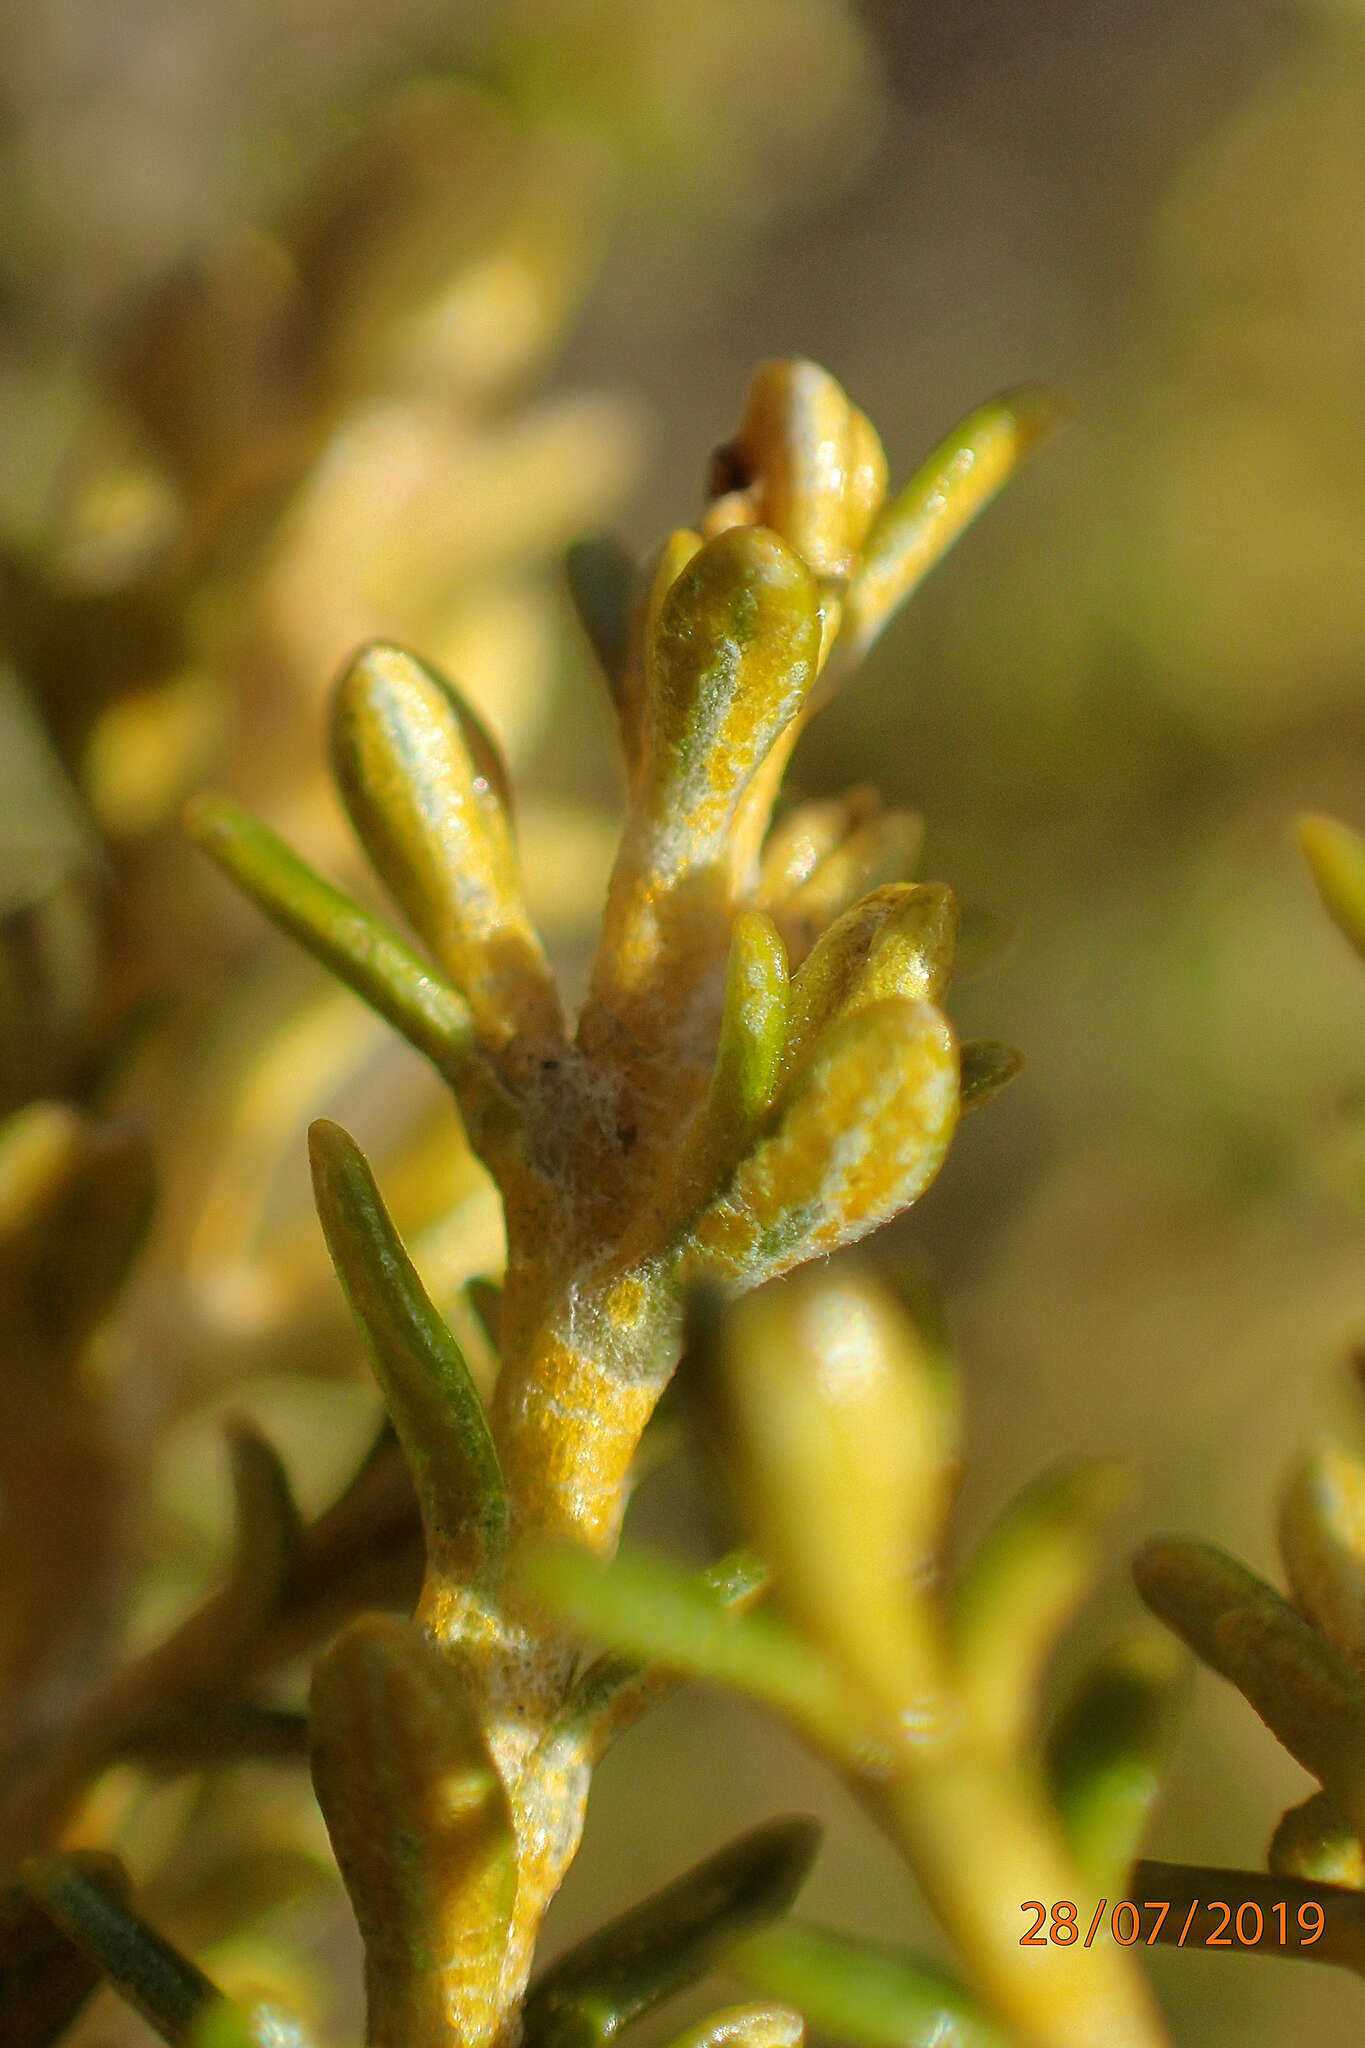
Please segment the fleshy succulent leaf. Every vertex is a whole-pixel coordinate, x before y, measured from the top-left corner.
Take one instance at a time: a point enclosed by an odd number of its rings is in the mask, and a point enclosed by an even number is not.
[[[1185,1689],[1186,1664],[1182,1654],[1166,1639],[1144,1635],[1112,1645],[1091,1664],[1054,1723],[1047,1742],[1046,1764],[1051,1790],[1076,1862],[1099,1896],[1120,1895],[1157,1795],[1173,1731],[1176,1708]]]
[[[788,988],[786,950],[774,925],[761,911],[744,911],[736,919],[732,932],[719,1044],[708,1097],[709,1139],[718,1163],[728,1170],[736,1162],[756,1125],[769,1106],[776,1087],[788,1021]]]
[[[1289,1752],[1321,1783],[1339,1810],[1356,1828],[1365,1828],[1365,1683],[1332,1645],[1261,1578],[1212,1545],[1169,1540],[1149,1545],[1134,1562],[1134,1577],[1143,1599],[1212,1669],[1235,1684]]]
[[[809,1871],[821,1838],[818,1824],[802,1817],[766,1823],[720,1850],[561,1957],[530,1990],[524,2017],[525,2048],[597,2048],[627,2023],[708,1973],[733,1945],[786,1912]]]
[[[907,1207],[926,1190],[945,1158],[958,1117],[958,1049],[944,1014],[929,1004],[892,999],[879,1001],[829,1026],[774,1109],[771,1129],[742,1161],[726,1190],[699,1216],[684,1247],[682,1271],[685,1280],[715,1278],[748,1286],[854,1242]]]
[[[1045,1662],[1060,1631],[1091,1587],[1100,1567],[1099,1536],[1128,1491],[1125,1469],[1112,1460],[1078,1459],[1060,1465],[1031,1480],[996,1517],[964,1570],[954,1594],[950,1623],[962,1696],[983,1738],[1004,1753],[1017,1751],[1028,1737]]]
[[[857,2048],[1005,2048],[1004,2039],[960,1985],[935,1965],[921,1961],[890,1946],[834,1930],[788,1919],[746,1940],[732,1952],[726,1964],[756,1988],[792,2002],[820,2032],[857,2044]]]
[[[555,1036],[559,1029],[558,1002],[544,955],[525,908],[505,800],[505,774],[487,737],[448,683],[403,649],[376,643],[356,654],[338,680],[332,719],[333,760],[348,810],[375,867],[449,979],[467,1001],[482,1037],[498,1048],[514,1036]]]
[[[497,2029],[497,1991],[516,1886],[515,1840],[505,1794],[456,1670],[418,1625],[393,1617],[367,1614],[352,1622],[317,1662],[311,1689],[314,1785],[365,1945],[370,2039],[415,2048],[440,2048],[453,2037],[483,2048]]]
[[[687,2029],[668,2044],[668,2048],[800,2048],[805,2032],[803,2017],[789,2007],[772,2002],[762,2002],[729,2008],[711,2015]]]
[[[952,892],[943,885],[906,883],[885,884],[848,909],[819,939],[792,982],[790,1023],[782,1063],[788,1075],[798,1067],[823,1031],[836,1017],[848,1017],[878,1001],[894,998],[936,1003],[945,992],[952,968],[958,924],[958,907]]]
[[[490,1563],[500,1551],[507,1530],[507,1499],[496,1449],[480,1396],[449,1327],[431,1302],[392,1223],[369,1166],[352,1138],[335,1124],[319,1120],[309,1133],[317,1211],[339,1279],[367,1341],[381,1391],[413,1474],[432,1555],[463,1551],[473,1538],[479,1564]]]

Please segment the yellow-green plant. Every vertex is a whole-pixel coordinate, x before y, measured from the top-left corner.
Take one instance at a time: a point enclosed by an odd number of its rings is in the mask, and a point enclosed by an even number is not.
[[[715,2015],[689,2041],[794,2042],[802,2010],[865,2042],[1014,2040],[1031,2048],[1156,2048],[1163,2031],[1139,1970],[1114,1943],[1021,1942],[1023,1902],[1119,1890],[1147,1804],[1170,1669],[1128,1645],[1100,1664],[1039,1756],[1036,1687],[1050,1642],[1090,1579],[1094,1530],[1115,1490],[1108,1466],[1070,1466],[1025,1490],[954,1579],[945,1536],[959,1456],[951,1376],[913,1323],[866,1279],[783,1275],[859,1240],[920,1197],[942,1165],[961,1112],[1009,1078],[1018,1060],[995,1042],[960,1043],[944,1010],[960,922],[950,889],[910,880],[920,823],[862,790],[771,817],[798,732],[894,610],[1053,420],[1048,397],[1016,392],[972,414],[891,501],[878,436],[833,380],[811,363],[770,362],[758,371],[698,529],[676,532],[643,569],[608,542],[575,550],[570,582],[617,707],[628,805],[587,995],[572,1030],[520,891],[508,778],[488,734],[451,684],[411,652],[372,644],[348,663],[333,698],[333,766],[357,833],[417,943],[350,899],[228,798],[197,798],[190,830],[251,897],[425,1055],[448,1083],[506,1210],[508,1269],[495,1307],[499,1375],[487,1403],[417,1273],[358,1145],[331,1122],[312,1129],[313,1186],[330,1253],[368,1349],[421,1508],[426,1570],[412,1621],[377,1612],[351,1619],[314,1666],[307,1738],[315,1787],[363,1939],[371,2048],[589,2048],[729,1955],[777,2002]],[[906,1957],[780,1921],[815,1849],[808,1824],[778,1822],[732,1845],[530,1981],[541,1921],[580,1842],[592,1770],[610,1743],[689,1670],[725,1679],[782,1710],[829,1753],[897,1840],[964,1961],[966,1988]],[[383,1446],[332,1511],[304,1528],[270,1446],[238,1431],[236,1560],[225,1590],[99,1698],[18,1808],[16,1832],[49,1844],[82,1785],[112,1755],[288,1754],[304,1734],[298,1715],[260,1704],[251,1681],[353,1610]],[[132,1911],[100,1863],[38,1853],[13,1899],[8,1953],[21,1951],[35,1900],[58,1931],[73,1998],[92,1958],[170,2041],[278,2039],[279,2015],[239,2015]],[[692,1580],[616,1549],[644,1431],[684,1348],[687,1300],[699,1303],[692,1371],[759,1544]],[[30,2048],[61,2031],[26,1979],[11,2000]]]

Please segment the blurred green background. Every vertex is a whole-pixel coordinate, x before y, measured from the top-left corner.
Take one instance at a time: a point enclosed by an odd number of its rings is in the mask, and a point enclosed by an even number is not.
[[[707,450],[729,430],[756,359],[804,353],[828,366],[881,429],[896,478],[981,397],[1024,378],[1061,386],[1073,420],[946,562],[801,747],[791,788],[815,796],[867,779],[928,817],[927,871],[1016,923],[1010,954],[960,993],[958,1023],[1025,1049],[1024,1076],[965,1130],[940,1184],[886,1244],[940,1275],[964,1365],[972,1436],[964,1529],[1042,1462],[1080,1447],[1127,1452],[1141,1484],[1089,1637],[1134,1617],[1121,1551],[1157,1528],[1203,1534],[1269,1569],[1274,1496],[1289,1454],[1325,1429],[1365,1435],[1348,1361],[1365,1338],[1365,981],[1319,910],[1287,825],[1307,805],[1365,823],[1365,12],[1353,4],[706,0],[275,0],[65,0],[24,11],[7,31],[0,138],[0,624],[7,650],[0,1041],[6,1102],[71,1090],[147,1116],[163,1159],[162,1223],[118,1339],[125,1430],[156,1440],[144,1629],[207,1568],[220,1519],[206,1415],[255,1402],[321,1498],[371,1414],[305,1212],[300,1130],[324,1106],[405,1165],[409,1217],[450,1287],[489,1264],[487,1206],[424,1082],[208,879],[173,830],[178,797],[208,775],[248,796],[335,869],[354,864],[323,781],[320,704],[335,661],[370,631],[409,638],[460,674],[515,761],[531,890],[569,976],[581,975],[617,786],[605,703],[567,614],[556,562],[569,537],[609,523],[642,550],[696,511]],[[893,1858],[792,1743],[726,1702],[689,1694],[632,1737],[601,1773],[585,1848],[554,1925],[565,1940],[752,1817],[812,1805],[835,1822],[806,1903],[827,1919],[929,1940]],[[1239,1700],[1198,1682],[1153,1853],[1258,1865],[1278,1811],[1308,1788]],[[1229,1955],[1158,1958],[1176,2038],[1189,2048],[1341,2038],[1360,2004],[1353,1981]],[[702,1547],[714,1534],[706,1481],[685,1462],[654,1477],[637,1508],[642,1535]],[[91,2043],[144,2039],[111,2005],[88,2024]],[[438,1219],[454,1205],[476,1249],[442,1248]]]

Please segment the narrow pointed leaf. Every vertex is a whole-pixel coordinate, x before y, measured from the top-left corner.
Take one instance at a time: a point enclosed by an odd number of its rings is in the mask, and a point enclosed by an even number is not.
[[[961,1986],[943,1971],[887,1945],[798,1921],[786,1920],[739,1944],[726,1964],[756,1988],[797,2005],[809,2024],[824,2034],[868,2048],[1006,2048],[1005,2041]]]
[[[708,1109],[711,1143],[719,1163],[727,1170],[734,1164],[755,1124],[768,1108],[775,1089],[787,1027],[788,990],[785,946],[771,921],[760,911],[741,912],[733,926],[718,1050],[710,1088]]]
[[[1306,1459],[1292,1475],[1283,1497],[1279,1522],[1280,1552],[1297,1607],[1359,1671],[1365,1671],[1365,1462],[1327,1444]]]
[[[268,917],[446,1073],[464,1063],[475,1046],[470,1010],[460,995],[383,924],[311,870],[273,832],[228,798],[204,795],[192,800],[185,813],[186,830]]]
[[[1034,387],[1009,392],[972,413],[946,437],[902,491],[884,508],[873,527],[846,597],[843,642],[855,657],[865,652],[897,609],[1009,479],[1026,456],[1058,424],[1063,409],[1056,395]]]
[[[1326,1794],[1319,1792],[1303,1803],[1286,1811],[1277,1825],[1268,1850],[1267,1866],[1272,1874],[1294,1877],[1365,1892],[1365,1848],[1358,1830],[1343,1818]]]
[[[951,1626],[962,1693],[976,1727],[990,1743],[1005,1753],[1016,1750],[1027,1740],[1044,1665],[1061,1630],[1092,1586],[1100,1565],[1099,1537],[1127,1493],[1126,1471],[1114,1461],[1089,1459],[1066,1462],[1033,1480],[1008,1504],[985,1534],[961,1578],[953,1600]]]
[[[271,1443],[249,1422],[239,1418],[228,1425],[234,1499],[234,1554],[231,1572],[231,1590],[245,1608],[250,1607],[262,1620],[274,1614],[288,1598],[299,1569],[303,1539],[301,1520],[285,1467]]]
[[[405,650],[378,643],[363,649],[346,668],[337,685],[332,718],[333,762],[348,811],[374,866],[455,987],[467,1000],[481,1035],[498,1047],[517,1034],[556,1034],[559,1008],[542,949],[526,912],[505,800],[505,776],[487,737],[447,683]]]
[[[1076,1862],[1099,1896],[1120,1895],[1159,1790],[1185,1680],[1185,1660],[1173,1644],[1161,1638],[1136,1637],[1111,1647],[1096,1659],[1061,1712],[1048,1738],[1046,1762],[1051,1790]]]
[[[98,1963],[72,1942],[33,1895],[19,1883],[0,1888],[0,2039],[7,2048],[54,2048],[101,1982],[103,1973]],[[128,1876],[115,1857],[79,1851],[68,1859],[73,1867],[118,1900],[127,1900]]]
[[[1213,1545],[1172,1541],[1149,1545],[1134,1561],[1134,1577],[1144,1601],[1214,1670],[1235,1684],[1285,1747],[1322,1784],[1346,1819],[1365,1830],[1365,1684],[1335,1649],[1268,1584]]]
[[[566,1748],[592,1766],[598,1762],[617,1738],[684,1682],[684,1674],[674,1666],[609,1652],[595,1660],[576,1683],[564,1707],[539,1747],[543,1757],[556,1748]],[[767,1590],[772,1578],[768,1567],[751,1551],[738,1549],[698,1575],[697,1583],[722,1612],[737,1616],[751,1612]]]
[[[387,1212],[367,1162],[353,1140],[335,1124],[320,1120],[310,1129],[310,1153],[319,1217],[339,1279],[368,1343],[380,1387],[414,1477],[430,1547],[437,1553],[475,1541],[480,1562],[490,1562],[501,1550],[507,1527],[507,1496],[493,1439],[480,1396],[451,1332],[428,1297]]]
[[[963,1043],[961,1050],[961,1105],[964,1112],[978,1107],[1010,1082],[1022,1069],[1025,1057],[1014,1048],[994,1040],[971,1040]]]
[[[516,1886],[516,1849],[505,1794],[455,1669],[416,1624],[371,1614],[352,1622],[315,1666],[311,1695],[314,1785],[364,1942],[370,2040],[413,2048],[447,2048],[451,2039],[485,2048],[499,2022],[497,1990]]]
[[[525,2048],[597,2048],[630,2021],[708,1973],[736,1942],[786,1913],[806,1877],[819,1844],[820,1828],[814,1821],[798,1818],[768,1823],[722,1849],[560,1958],[532,1989],[524,2011]]]
[[[958,1051],[950,1023],[933,1005],[896,999],[876,1002],[827,1029],[774,1112],[771,1130],[742,1161],[728,1187],[698,1218],[683,1249],[681,1273],[688,1282],[714,1278],[749,1286],[856,1241],[914,1202],[932,1182],[946,1156],[958,1116]]]
[[[696,1578],[666,1561],[623,1549],[607,1567],[576,1547],[540,1546],[521,1558],[521,1573],[530,1590],[576,1629],[638,1659],[650,1659],[681,1674],[713,1681],[769,1704],[844,1752],[857,1747],[866,1732],[864,1718],[825,1659],[769,1613],[728,1614]]]
[[[800,2048],[806,2030],[802,2016],[788,2007],[770,2001],[734,2007],[716,2013],[690,2027],[667,2044],[667,2048]]]
[[[1346,824],[1328,815],[1304,814],[1297,821],[1297,835],[1326,908],[1341,931],[1358,953],[1365,957],[1365,839]]]
[[[126,1903],[104,1874],[97,1875],[87,1859],[50,1855],[29,1859],[20,1870],[23,1884],[49,1917],[171,2048],[192,2048],[195,2028],[214,2007],[225,2002],[216,1986]]]

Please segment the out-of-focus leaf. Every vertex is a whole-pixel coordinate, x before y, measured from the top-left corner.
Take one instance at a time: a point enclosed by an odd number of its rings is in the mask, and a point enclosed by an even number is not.
[[[1267,1855],[1267,1867],[1272,1873],[1365,1891],[1365,1849],[1358,1831],[1341,1816],[1326,1793],[1319,1792],[1283,1814],[1272,1836]]]
[[[521,1571],[531,1590],[578,1629],[638,1658],[652,1659],[678,1672],[723,1684],[774,1707],[846,1754],[866,1733],[863,1717],[824,1658],[769,1614],[728,1615],[698,1578],[665,1561],[623,1550],[605,1567],[576,1547],[544,1546],[524,1553]]]
[[[231,1574],[231,1590],[261,1615],[272,1615],[285,1603],[297,1575],[302,1549],[302,1524],[283,1462],[265,1436],[250,1422],[239,1418],[228,1426],[234,1498],[234,1552]]]
[[[457,1673],[417,1624],[370,1614],[351,1622],[315,1666],[311,1694],[314,1785],[365,1946],[370,2039],[380,2042],[423,2044],[446,2039],[446,2031],[482,2048],[498,2022],[497,1989],[516,1886],[516,1848],[506,1797]]]
[[[53,1922],[172,2048],[193,2048],[195,2029],[215,2006],[227,2003],[213,1983],[125,1902],[103,1871],[97,1874],[87,1859],[52,1855],[30,1858],[21,1869],[22,1882]]]
[[[320,1119],[309,1131],[315,1195],[328,1247],[347,1298],[366,1337],[385,1401],[414,1477],[429,1543],[437,1555],[475,1539],[484,1564],[501,1551],[507,1528],[507,1496],[493,1438],[480,1396],[451,1332],[427,1296],[391,1220],[366,1161],[353,1140],[338,1126]]]
[[[1024,1056],[1011,1046],[992,1040],[969,1040],[961,1045],[961,1106],[964,1113],[979,1106],[1014,1078],[1024,1066]]]
[[[67,1937],[44,1908],[23,1886],[16,1884],[0,1889],[0,2039],[7,2048],[53,2048],[102,1980],[101,1966]],[[116,1898],[126,1900],[129,1881],[117,1858],[81,1851],[68,1859],[75,1868]]]
[[[1365,1671],[1365,1463],[1333,1445],[1323,1445],[1308,1458],[1292,1474],[1282,1498],[1279,1522],[1279,1547],[1296,1606],[1359,1671]]]
[[[667,2048],[799,2048],[805,2033],[803,2016],[787,2007],[769,2002],[729,2008],[700,2021],[670,2042]]]
[[[819,1824],[802,1817],[765,1824],[721,1849],[632,1910],[602,1928],[553,1964],[528,1995],[524,2018],[525,2048],[595,2048],[640,2014],[680,1991],[712,1969],[735,1943],[787,1912],[807,1875],[820,1841]]]
[[[623,545],[607,535],[571,544],[565,559],[569,588],[577,614],[614,694],[619,687],[621,672],[626,657],[630,627],[630,613],[637,580],[634,559]]]
[[[915,476],[884,508],[869,534],[862,559],[846,595],[842,642],[856,658],[866,651],[899,606],[1015,472],[1024,458],[1059,422],[1063,409],[1057,395],[1039,388],[1023,388],[1005,394],[973,412],[941,442]]]
[[[697,1346],[706,1405],[746,1523],[774,1570],[777,1598],[808,1639],[821,1647],[867,1706],[868,1721],[895,1724],[910,1702],[933,1693],[941,1681],[939,1628],[913,1594],[937,1553],[952,1483],[951,1425],[944,1412],[940,1377],[928,1368],[915,1325],[867,1274],[837,1272],[798,1275],[748,1296],[726,1312],[713,1343]]]
[[[460,1065],[473,1048],[473,1021],[463,998],[385,926],[310,869],[271,830],[227,797],[200,795],[187,805],[184,825],[193,838],[282,930],[301,944],[445,1073]]]
[[[1358,953],[1365,957],[1365,839],[1346,824],[1325,814],[1302,814],[1296,822],[1297,836],[1329,914]]]
[[[1095,1660],[1061,1711],[1048,1737],[1046,1761],[1050,1785],[1076,1862],[1099,1896],[1119,1894],[1157,1796],[1185,1678],[1184,1659],[1169,1640],[1138,1636],[1109,1648]]]
[[[727,1959],[727,1965],[758,1989],[792,2002],[823,2033],[858,2044],[858,2048],[1005,2048],[1004,2040],[962,1987],[941,1970],[887,1945],[788,1919],[741,1943]]]
[[[1027,1738],[1044,1665],[1057,1636],[1091,1586],[1100,1566],[1099,1537],[1128,1491],[1126,1472],[1114,1460],[1072,1460],[1038,1476],[1021,1490],[991,1524],[961,1576],[952,1602],[951,1627],[962,1695],[981,1734],[1002,1752],[1015,1751]]]
[[[539,940],[526,913],[505,798],[506,774],[488,736],[448,683],[403,649],[376,643],[361,651],[341,674],[332,708],[332,746],[335,771],[353,822],[375,868],[472,1012],[481,1035],[495,1047],[518,1035],[557,1034],[559,1004]]]
[[[661,1662],[647,1662],[609,1652],[595,1660],[576,1683],[565,1704],[540,1746],[542,1755],[555,1745],[565,1745],[594,1765],[618,1736],[683,1682],[684,1675],[677,1667]],[[749,1550],[737,1550],[699,1574],[697,1582],[724,1612],[737,1616],[748,1613],[764,1595],[772,1579],[767,1565]]]
[[[1365,1684],[1335,1649],[1268,1584],[1214,1546],[1170,1540],[1150,1545],[1134,1560],[1134,1577],[1144,1601],[1214,1670],[1237,1686],[1285,1747],[1321,1783],[1341,1812],[1358,1828],[1365,1828]]]

